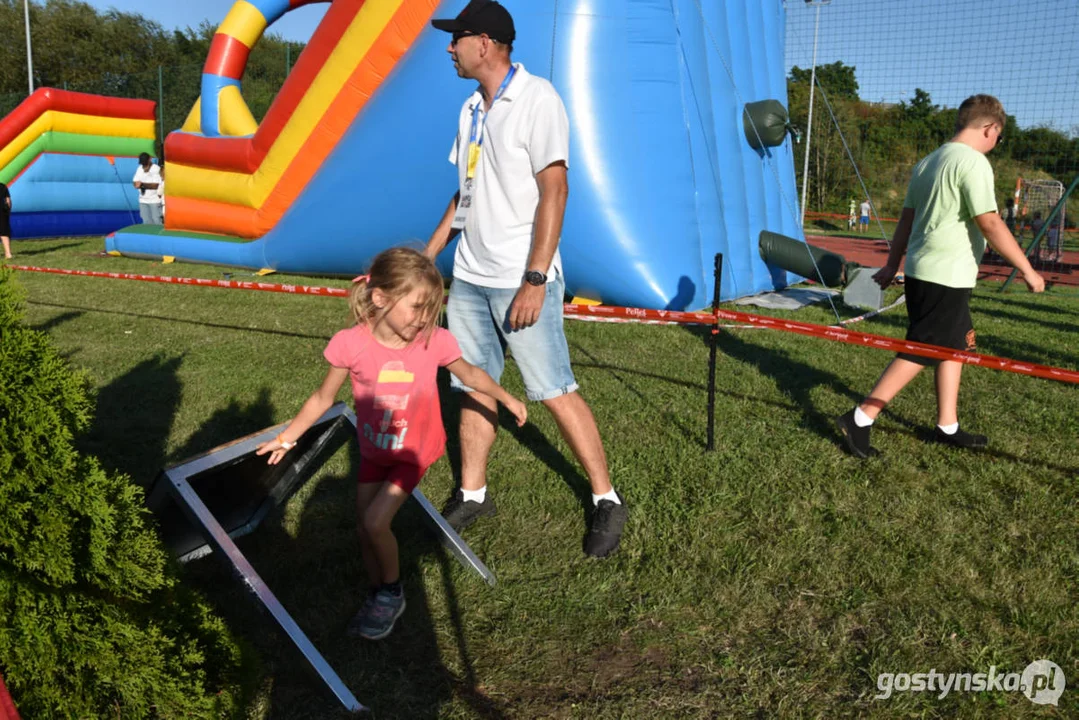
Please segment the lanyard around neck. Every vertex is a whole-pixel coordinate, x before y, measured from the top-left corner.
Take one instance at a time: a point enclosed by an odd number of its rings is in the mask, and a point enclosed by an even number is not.
[[[516,70],[516,65],[511,67],[494,96],[487,111],[482,113],[483,117],[481,123],[480,116],[480,106],[482,99],[473,107],[472,122],[469,143],[471,145],[482,146],[485,125],[490,111],[504,93],[515,74]]]

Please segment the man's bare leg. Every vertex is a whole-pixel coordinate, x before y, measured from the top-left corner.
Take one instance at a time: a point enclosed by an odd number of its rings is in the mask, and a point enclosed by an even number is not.
[[[496,514],[496,508],[493,500],[486,491],[486,469],[490,451],[496,436],[498,419],[496,400],[474,392],[461,395],[461,414],[459,428],[459,439],[461,450],[461,487],[447,503],[443,510],[443,516],[455,530],[461,531],[483,516]]]
[[[588,477],[594,495],[603,495],[608,493],[612,490],[604,447],[593,415],[589,407],[579,393],[573,392],[544,401],[544,405],[550,410],[563,436]]]
[[[461,454],[461,489],[472,491],[481,490],[486,484],[486,468],[490,451],[496,437],[498,417],[497,401],[479,393],[461,394],[461,413],[459,426]]]

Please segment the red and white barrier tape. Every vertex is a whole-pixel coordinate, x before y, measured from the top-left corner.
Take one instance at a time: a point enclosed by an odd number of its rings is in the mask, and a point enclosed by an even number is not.
[[[960,351],[899,339],[848,330],[781,319],[755,316],[720,309],[715,312],[718,318],[735,321],[741,321],[794,333],[857,345],[865,346],[937,359],[955,361],[1008,372],[1071,383],[1079,384],[1079,371],[1069,370],[992,356]]]
[[[10,265],[14,269],[24,271],[77,276],[141,281],[158,283],[188,285],[229,289],[240,289],[292,294],[347,297],[349,290],[341,288],[331,288],[312,286],[255,282],[177,277],[158,276],[50,268],[32,266]]]
[[[950,349],[888,337],[795,321],[719,309],[712,313],[657,310],[567,303],[564,307],[565,315],[604,321],[632,321],[646,323],[701,325],[715,325],[721,320],[747,324],[757,327],[774,329],[856,345],[944,360],[955,361],[1008,372],[1071,383],[1079,384],[1079,371],[1070,370]],[[325,296],[347,296],[347,289],[295,285],[168,277],[68,270],[12,265],[14,269],[26,271],[210,287]]]
[[[638,320],[619,318],[606,318],[569,314],[563,319],[580,321],[601,323],[624,324],[661,325],[665,326],[674,325],[713,325],[714,322],[701,323],[695,322],[682,322],[650,320]],[[756,330],[773,329],[743,324],[722,324],[717,326],[721,329],[731,329]]]

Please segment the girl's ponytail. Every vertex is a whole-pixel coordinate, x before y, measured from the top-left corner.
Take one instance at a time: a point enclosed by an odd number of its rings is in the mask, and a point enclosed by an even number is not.
[[[376,310],[375,306],[371,298],[371,290],[370,275],[360,275],[353,279],[348,296],[349,307],[354,320],[358,324],[367,324],[374,315]]]

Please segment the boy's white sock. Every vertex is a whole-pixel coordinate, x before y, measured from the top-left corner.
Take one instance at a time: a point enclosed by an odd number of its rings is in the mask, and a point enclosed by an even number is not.
[[[938,427],[944,434],[949,435],[953,435],[957,432],[959,427],[959,422],[954,423],[949,425],[938,425]]]
[[[483,487],[477,490],[467,490],[462,488],[463,498],[464,501],[470,501],[482,504],[485,500],[485,497],[487,488],[485,484]]]
[[[618,505],[622,504],[613,487],[610,491],[602,495],[592,494],[593,503],[596,507],[601,500],[608,500],[613,502]]]
[[[860,407],[855,407],[853,418],[857,427],[866,427],[871,425],[874,423],[874,419],[865,414]]]

